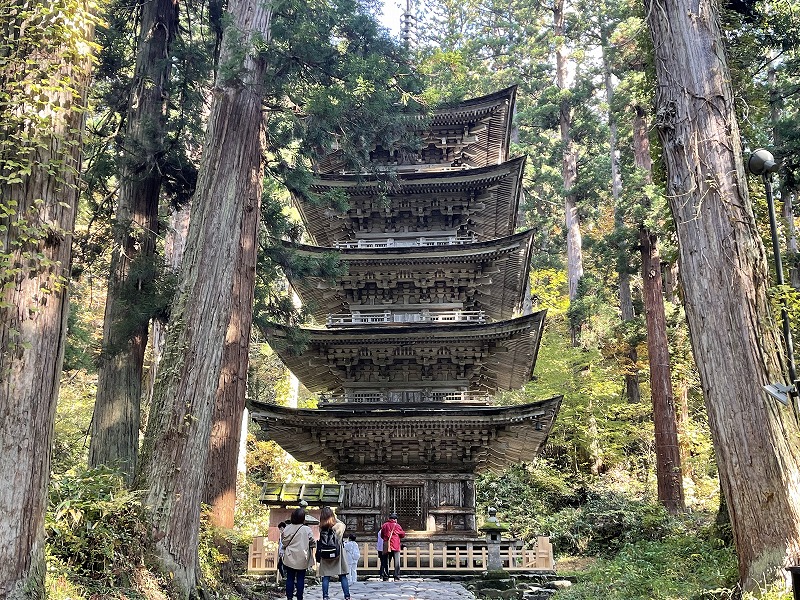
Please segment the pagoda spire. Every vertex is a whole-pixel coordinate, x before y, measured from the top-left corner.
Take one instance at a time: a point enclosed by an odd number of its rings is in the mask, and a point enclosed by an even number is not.
[[[415,34],[416,26],[416,18],[413,13],[413,0],[406,0],[406,7],[402,16],[402,37],[404,45],[407,49],[411,48],[412,39]]]

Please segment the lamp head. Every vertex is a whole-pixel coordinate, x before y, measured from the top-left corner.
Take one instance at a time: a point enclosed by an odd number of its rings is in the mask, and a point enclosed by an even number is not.
[[[794,386],[788,386],[781,383],[773,383],[762,386],[769,396],[785,405],[789,405],[792,395],[796,392]]]
[[[776,163],[772,154],[766,149],[761,148],[754,151],[750,156],[747,163],[747,168],[750,173],[754,175],[762,175],[777,172],[780,166]]]

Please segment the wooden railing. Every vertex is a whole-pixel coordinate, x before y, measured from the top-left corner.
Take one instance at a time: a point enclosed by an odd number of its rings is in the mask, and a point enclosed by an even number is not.
[[[428,548],[418,547],[407,547],[401,550],[401,569],[405,571],[420,572],[466,572],[486,571],[488,562],[488,551],[486,545],[469,542],[463,545],[451,546],[428,544]],[[555,566],[552,547],[548,537],[538,537],[534,549],[522,549],[511,546],[501,547],[500,553],[503,569],[509,571],[554,570]],[[277,570],[277,542],[268,542],[264,537],[255,537],[249,549],[248,572],[255,573],[271,572]],[[360,543],[359,570],[377,572],[379,568],[379,559],[374,543]]]
[[[466,244],[471,244],[476,242],[476,238],[473,236],[464,237],[449,236],[445,237],[394,238],[374,239],[362,239],[346,242],[335,242],[336,249],[351,249],[405,247],[436,246],[446,246]]]
[[[373,324],[420,323],[469,322],[476,323],[486,323],[485,311],[479,310],[472,311],[464,310],[437,311],[417,312],[398,312],[386,310],[381,312],[371,313],[366,312],[354,313],[342,313],[332,314],[327,317],[327,326],[334,326]]]
[[[338,394],[325,394],[320,396],[320,403],[389,403],[396,404],[403,403],[426,402],[454,403],[483,402],[489,401],[487,394],[480,392],[439,390],[395,390],[390,392],[378,391],[350,391]]]

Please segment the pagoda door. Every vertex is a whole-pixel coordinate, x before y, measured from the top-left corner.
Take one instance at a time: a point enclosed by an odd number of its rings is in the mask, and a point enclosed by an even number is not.
[[[422,502],[423,494],[423,486],[394,486],[389,488],[389,513],[393,512],[397,514],[399,524],[406,530],[424,530]]]

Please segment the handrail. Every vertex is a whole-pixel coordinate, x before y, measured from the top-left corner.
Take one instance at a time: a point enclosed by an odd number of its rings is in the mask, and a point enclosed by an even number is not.
[[[369,312],[359,311],[355,313],[338,313],[329,315],[326,322],[328,326],[337,326],[363,324],[412,323],[472,322],[477,323],[486,323],[485,311],[481,310],[466,311],[462,310],[407,312],[386,310],[381,312]]]
[[[448,246],[452,245],[471,244],[476,242],[475,236],[459,237],[455,236],[441,237],[422,237],[416,238],[388,238],[377,240],[369,240],[363,239],[347,242],[336,241],[333,246],[338,249],[365,249],[376,248],[409,247]]]
[[[321,402],[326,403],[330,402],[335,403],[339,402],[354,403],[396,403],[429,402],[454,403],[463,402],[482,402],[488,400],[488,396],[484,392],[424,390],[396,390],[389,392],[375,390],[362,392],[350,391],[339,394],[327,394],[321,397]]]
[[[438,544],[430,543],[426,546],[406,546],[400,550],[400,563],[402,571],[425,572],[468,572],[485,571],[488,567],[488,550],[486,543],[476,542]],[[555,570],[555,564],[552,548],[548,537],[538,537],[534,549],[524,549],[509,545],[500,548],[500,556],[502,568],[507,571]],[[277,542],[269,542],[266,537],[256,537],[250,545],[248,557],[248,573],[263,573],[277,570]],[[369,542],[359,544],[361,556],[358,566],[359,570],[377,572],[379,568],[379,557],[374,544]]]

